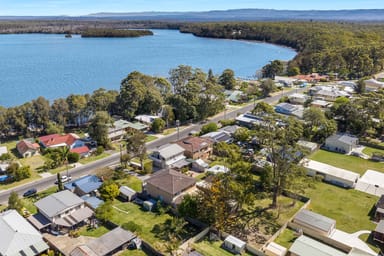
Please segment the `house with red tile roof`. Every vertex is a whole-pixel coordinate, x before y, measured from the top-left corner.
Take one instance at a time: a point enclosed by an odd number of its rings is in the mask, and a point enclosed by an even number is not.
[[[37,143],[33,142],[33,140],[26,140],[28,139],[20,141],[16,144],[16,148],[20,155],[24,158],[31,157],[40,153],[40,145]]]
[[[89,155],[90,149],[86,146],[84,141],[80,140],[80,139],[76,134],[70,133],[68,134],[53,134],[40,137],[39,138],[40,143],[43,148],[49,148],[68,147],[70,150],[70,152],[74,152],[79,154],[81,157],[85,157]]]
[[[177,144],[185,150],[184,155],[189,158],[196,159],[208,159],[212,153],[213,149],[213,145],[214,141],[209,138],[199,137],[190,136],[188,137],[183,139],[176,142]]]

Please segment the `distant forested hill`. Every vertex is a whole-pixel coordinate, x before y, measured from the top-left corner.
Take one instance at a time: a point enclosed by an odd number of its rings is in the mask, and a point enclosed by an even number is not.
[[[338,73],[341,77],[356,78],[372,75],[384,69],[384,25],[374,24],[341,23],[331,22],[254,22],[250,23],[240,22],[233,22],[231,23],[192,23],[185,25],[180,28],[180,32],[185,32],[192,33],[197,36],[205,37],[255,40],[282,45],[294,48],[298,51],[298,55],[289,64],[289,69],[293,70],[299,68],[302,73],[320,72],[321,73]]]

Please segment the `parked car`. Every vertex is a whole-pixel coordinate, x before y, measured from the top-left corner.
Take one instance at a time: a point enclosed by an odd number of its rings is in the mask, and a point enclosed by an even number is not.
[[[67,182],[71,180],[71,176],[68,176],[65,175],[61,176],[61,182],[63,183]],[[58,182],[56,179],[55,184],[58,184]]]
[[[27,190],[23,195],[23,197],[29,197],[35,195],[37,192],[38,191],[34,188]]]

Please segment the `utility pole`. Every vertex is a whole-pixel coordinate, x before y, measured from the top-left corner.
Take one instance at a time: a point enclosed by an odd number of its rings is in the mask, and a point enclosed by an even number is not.
[[[179,131],[180,121],[178,120],[176,120],[177,132],[177,140],[179,140],[180,136]]]

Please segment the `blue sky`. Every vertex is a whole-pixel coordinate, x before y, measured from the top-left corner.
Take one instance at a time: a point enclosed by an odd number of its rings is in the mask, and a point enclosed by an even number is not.
[[[153,11],[196,11],[219,10],[246,8],[288,9],[293,10],[311,10],[309,9],[324,10],[355,9],[384,9],[384,0],[378,0],[297,0],[293,1],[283,0],[185,0],[187,1],[179,0],[0,0],[0,15],[69,15],[73,16],[101,12],[130,12]]]

